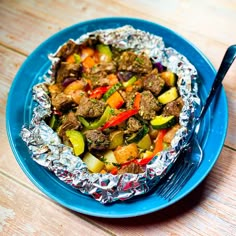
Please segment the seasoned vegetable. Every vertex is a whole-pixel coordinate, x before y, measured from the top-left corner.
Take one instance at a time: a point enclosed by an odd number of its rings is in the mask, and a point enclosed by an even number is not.
[[[112,60],[112,53],[108,45],[100,44],[99,43],[96,47],[99,53],[99,57],[100,61],[109,62]]]
[[[110,107],[118,109],[124,104],[124,100],[120,94],[120,93],[116,91],[116,92],[111,95],[107,100],[106,102]]]
[[[114,93],[122,86],[122,84],[118,82],[118,83],[112,86],[103,96],[103,98],[105,101]]]
[[[120,113],[116,116],[111,118],[102,128],[102,130],[118,125],[129,118],[130,117],[138,113],[138,110],[136,109],[131,109],[133,110],[128,110]]]
[[[147,150],[150,149],[151,145],[152,145],[152,141],[149,134],[146,134],[137,144],[139,148]]]
[[[83,160],[84,162],[87,166],[90,171],[94,173],[98,173],[102,170],[104,166],[104,162],[103,162],[90,153],[88,152],[87,152],[84,157]]]
[[[170,71],[165,71],[160,74],[160,75],[163,80],[164,78],[165,83],[169,86],[171,87],[176,85],[177,78],[176,74]]]
[[[111,171],[115,166],[113,166],[117,164],[117,161],[113,151],[110,150],[108,151],[104,154],[105,163],[105,167],[107,171]]]
[[[45,119],[50,127],[56,131],[64,144],[73,147],[74,154],[82,159],[92,173],[110,174],[137,173],[145,171],[145,167],[153,157],[163,150],[169,147],[171,142],[180,126],[177,122],[184,103],[178,92],[177,83],[177,75],[171,71],[167,71],[160,63],[154,63],[145,52],[137,53],[131,50],[125,50],[101,43],[99,39],[93,39],[69,49],[69,51],[64,49],[58,52],[61,60],[55,71],[55,84],[48,86],[52,107],[52,115]]]
[[[147,126],[145,124],[138,132],[127,139],[127,142],[130,143],[136,143],[140,141],[148,132],[149,130]]]
[[[160,115],[158,116],[157,116],[150,122],[153,128],[156,129],[165,129],[173,126],[176,122],[176,120],[174,116],[166,116]]]
[[[97,120],[91,123],[87,122],[86,119],[85,119],[81,116],[80,115],[79,119],[81,122],[86,128],[91,130],[92,129],[96,129],[100,127],[105,124],[106,121],[108,121],[111,115],[111,109],[108,105],[105,109],[105,110],[101,117]]]
[[[177,88],[175,87],[173,87],[171,88],[158,97],[158,101],[163,104],[166,104],[176,99],[177,97],[178,99],[178,95]]]
[[[73,147],[74,154],[77,156],[78,156],[84,152],[85,146],[84,138],[82,133],[78,131],[74,130],[67,130],[66,133],[66,135],[70,141]]]
[[[114,149],[118,147],[119,146],[123,145],[124,141],[124,131],[118,130],[117,131],[111,132],[110,135],[110,144],[109,149]]]
[[[135,143],[131,143],[131,144],[125,146],[121,146],[117,147],[117,148],[114,152],[114,154],[118,163],[122,164],[137,158],[139,154],[137,145]]]

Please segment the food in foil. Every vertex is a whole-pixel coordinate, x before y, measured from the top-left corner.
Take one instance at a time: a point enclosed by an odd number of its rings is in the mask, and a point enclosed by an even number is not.
[[[84,35],[75,41],[70,40],[60,47],[55,54],[50,55],[52,65],[46,78],[46,82],[36,85],[33,90],[35,99],[38,103],[33,115],[30,127],[23,127],[21,135],[31,151],[33,159],[53,172],[63,181],[78,189],[83,193],[90,195],[102,203],[113,202],[119,200],[125,200],[145,193],[152,189],[165,174],[175,161],[184,147],[193,128],[195,115],[199,102],[196,83],[197,73],[195,68],[189,63],[187,59],[172,48],[165,48],[162,38],[128,26],[115,29],[101,30]]]

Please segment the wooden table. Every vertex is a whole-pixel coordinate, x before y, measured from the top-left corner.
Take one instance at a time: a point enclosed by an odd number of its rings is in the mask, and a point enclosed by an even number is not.
[[[63,28],[82,21],[94,18],[110,16],[126,16],[142,18],[155,22],[170,28],[179,33],[192,42],[207,56],[217,69],[220,64],[221,60],[228,46],[236,43],[236,0],[207,0],[203,1],[169,0],[156,1],[152,0],[131,0],[127,1],[111,0],[87,0],[73,1],[57,0],[51,1],[43,0],[39,1],[25,0],[0,0],[0,7],[0,69],[1,73],[0,86],[0,141],[1,145],[0,152],[0,235],[150,235],[236,235],[236,131],[236,62],[230,69],[224,81],[224,87],[227,93],[229,112],[229,125],[228,132],[222,152],[214,168],[203,182],[185,198],[173,205],[163,210],[140,217],[124,219],[105,219],[87,216],[71,211],[55,203],[42,193],[32,184],[19,167],[13,155],[8,142],[5,127],[5,108],[8,92],[15,75],[26,57],[43,41]]]

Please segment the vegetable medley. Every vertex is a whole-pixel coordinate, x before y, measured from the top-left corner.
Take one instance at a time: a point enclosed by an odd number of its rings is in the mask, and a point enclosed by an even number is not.
[[[143,172],[147,163],[157,154],[164,149],[168,148],[176,132],[180,127],[179,122],[179,115],[183,106],[183,101],[178,93],[177,83],[177,75],[167,69],[159,63],[154,63],[144,52],[137,54],[130,49],[122,50],[101,43],[97,40],[89,40],[81,46],[70,41],[57,52],[56,57],[60,58],[54,69],[55,83],[48,86],[52,107],[52,114],[46,121],[60,136],[64,144],[72,147],[75,155],[81,157],[92,173],[110,173],[114,174],[133,173],[139,173]]]

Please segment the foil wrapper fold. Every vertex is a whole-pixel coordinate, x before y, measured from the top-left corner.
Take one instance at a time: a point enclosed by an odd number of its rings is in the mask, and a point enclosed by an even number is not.
[[[54,82],[54,72],[57,63],[61,60],[55,56],[61,47],[53,54],[49,55],[52,65],[47,74],[44,83],[37,84],[33,88],[33,99],[37,102],[37,106],[34,108],[32,120],[28,127],[26,125],[22,128],[21,135],[32,154],[32,157],[38,164],[47,168],[51,171],[61,180],[82,192],[81,193],[89,195],[102,204],[111,203],[119,200],[123,201],[139,195],[145,194],[154,188],[171,167],[178,157],[181,151],[185,146],[194,126],[196,113],[200,105],[200,100],[198,96],[197,77],[197,72],[193,65],[182,55],[172,48],[166,48],[162,38],[152,34],[136,29],[129,25],[114,29],[100,30],[88,33],[73,41],[78,45],[89,39],[98,39],[105,44],[122,49],[131,49],[138,53],[143,51],[147,53],[154,62],[159,62],[170,70],[174,72],[178,75],[178,88],[185,105],[182,110],[179,121],[181,126],[171,143],[171,148],[162,152],[157,156],[147,165],[144,173],[138,174],[132,174],[128,173],[120,175],[104,174],[91,174],[81,159],[73,155],[72,148],[64,145],[56,133],[45,123],[44,119],[51,114],[51,105],[46,84]]]

